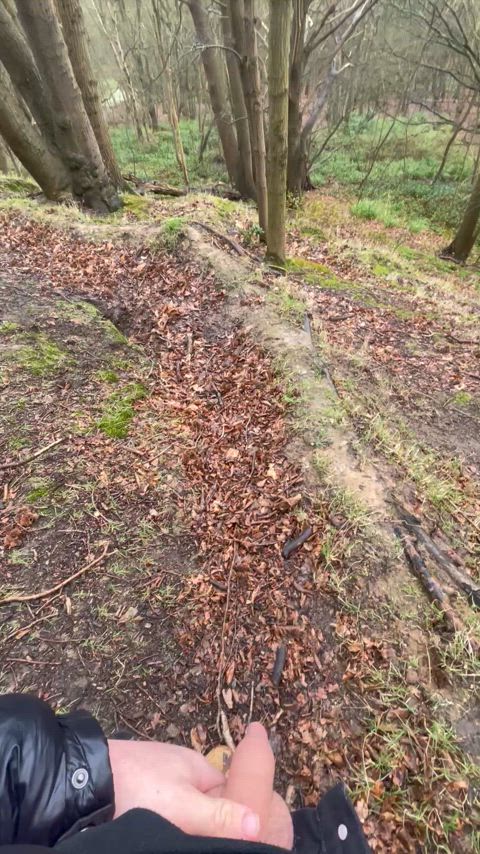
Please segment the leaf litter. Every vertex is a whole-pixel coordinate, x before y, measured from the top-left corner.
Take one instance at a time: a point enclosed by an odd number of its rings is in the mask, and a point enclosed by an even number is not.
[[[374,675],[383,672],[387,681],[397,665],[393,643],[366,633],[366,624],[338,612],[329,589],[323,547],[331,533],[327,505],[314,507],[301,471],[286,452],[289,437],[283,393],[268,358],[240,325],[227,320],[221,309],[224,298],[211,273],[201,271],[189,257],[158,256],[144,248],[127,248],[109,243],[89,243],[18,216],[3,218],[2,260],[19,281],[34,281],[42,293],[91,300],[106,317],[114,317],[133,342],[144,347],[150,361],[148,397],[134,406],[145,433],[135,444],[92,436],[77,453],[99,452],[109,458],[99,475],[93,517],[102,531],[113,514],[103,498],[114,480],[120,501],[115,510],[117,516],[138,503],[167,538],[176,513],[197,547],[192,572],[177,571],[168,627],[181,654],[168,671],[175,684],[166,698],[142,667],[156,664],[137,622],[154,619],[156,594],[163,590],[162,556],[149,562],[134,586],[147,598],[148,610],[139,609],[133,596],[108,617],[130,635],[131,666],[102,687],[116,700],[122,696],[120,719],[136,733],[150,738],[166,725],[166,737],[183,737],[194,749],[203,750],[228,736],[238,741],[252,715],[269,725],[283,786],[293,787],[297,803],[314,803],[320,790],[340,778],[350,784],[372,848],[377,851],[414,851],[426,832],[432,844],[445,838],[445,815],[451,823],[448,833],[454,847],[460,843],[466,820],[461,810],[469,793],[448,748],[448,735],[433,737],[423,710],[423,696],[418,684],[411,685],[397,707],[374,689]],[[167,516],[150,488],[158,473],[158,457],[151,456],[156,422],[162,425],[161,455],[172,461],[163,495],[170,506]],[[26,520],[12,498],[2,522],[17,546],[36,520]],[[80,633],[97,632],[96,622],[80,611]],[[307,538],[300,508],[316,523]],[[281,549],[298,538],[300,544],[285,560]],[[68,617],[76,603],[66,596],[65,610]],[[32,621],[46,619],[38,609]],[[127,692],[137,696],[129,707]],[[55,698],[55,679],[48,687]],[[419,823],[422,809],[429,818]],[[162,666],[162,650],[155,650]]]

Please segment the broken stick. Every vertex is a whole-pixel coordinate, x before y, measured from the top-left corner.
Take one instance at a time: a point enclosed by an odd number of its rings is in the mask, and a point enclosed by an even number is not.
[[[48,597],[61,590],[73,581],[92,569],[106,558],[109,557],[116,552],[116,549],[108,553],[109,544],[107,544],[104,549],[101,555],[61,582],[50,588],[36,593],[25,595],[15,595],[0,599],[0,607],[7,604],[21,602],[28,602]]]
[[[435,603],[441,612],[449,629],[455,632],[458,628],[458,623],[452,610],[450,604],[446,595],[440,586],[431,576],[423,560],[418,553],[409,538],[399,526],[394,526],[394,533],[402,544],[406,558],[415,575],[422,585],[430,600]]]

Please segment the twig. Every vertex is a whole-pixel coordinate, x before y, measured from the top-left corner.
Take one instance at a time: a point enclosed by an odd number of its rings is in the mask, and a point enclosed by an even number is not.
[[[235,745],[231,733],[228,722],[227,716],[224,710],[220,708],[220,718],[223,738],[226,745],[234,752],[235,750]]]
[[[446,338],[452,341],[452,342],[464,345],[480,345],[480,339],[461,339],[451,334],[446,333]]]
[[[62,442],[69,438],[69,436],[65,436],[59,439],[58,439],[26,458],[10,463],[3,464],[0,468],[2,471],[6,469],[18,467],[27,464],[47,452],[54,447],[58,445]]]
[[[295,551],[303,545],[306,541],[312,537],[314,533],[313,529],[310,525],[297,537],[293,539],[287,540],[282,550],[282,558],[287,559]]]
[[[204,223],[197,221],[192,221],[191,224],[197,227],[202,228],[212,235],[225,242],[237,255],[250,257],[248,252],[236,241],[229,237],[217,231],[212,227]]]
[[[221,686],[225,660],[225,633],[230,602],[231,587],[231,583],[234,567],[236,561],[237,549],[235,541],[233,547],[233,552],[227,580],[226,600],[222,625],[220,653],[218,667],[217,688],[216,692],[218,709],[217,720],[217,729],[220,736],[224,735],[219,726],[222,717],[223,710],[221,704]]]
[[[109,557],[117,551],[116,549],[108,553],[109,544],[107,544],[101,555],[61,582],[51,588],[43,590],[38,593],[30,594],[23,596],[11,596],[0,600],[0,606],[11,603],[32,601],[47,597],[61,590],[70,583],[90,570],[100,563],[104,558]]]
[[[286,644],[280,644],[277,650],[272,676],[272,681],[275,686],[278,687],[282,674],[286,659]]]
[[[28,630],[39,623],[49,619],[54,616],[56,612],[51,612],[48,614],[35,620],[26,626],[22,627],[18,627],[8,634],[6,637],[2,638],[2,642],[3,644],[19,635],[22,637],[26,634]],[[64,641],[61,642],[65,643]]]

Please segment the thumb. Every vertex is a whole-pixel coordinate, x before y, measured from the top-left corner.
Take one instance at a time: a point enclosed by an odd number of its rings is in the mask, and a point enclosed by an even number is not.
[[[259,723],[252,723],[248,728],[245,736],[238,746],[233,755],[225,789],[226,796],[248,807],[259,816],[261,824],[261,836],[263,840],[272,805],[275,762],[266,731]]]
[[[179,804],[180,810],[179,818],[183,830],[190,834],[202,836],[253,841],[258,839],[260,832],[260,820],[258,815],[244,805],[224,798],[211,797],[192,788],[187,803]]]

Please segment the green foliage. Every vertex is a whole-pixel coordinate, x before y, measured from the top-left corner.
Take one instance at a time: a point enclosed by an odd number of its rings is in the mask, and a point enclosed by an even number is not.
[[[243,242],[248,246],[258,245],[259,241],[263,239],[264,235],[263,229],[256,223],[252,223],[244,229],[243,229],[241,233],[243,238]]]
[[[133,129],[129,127],[112,128],[111,135],[114,149],[123,173],[128,174],[132,173],[141,180],[155,179],[175,185],[183,185],[183,177],[177,163],[171,129],[168,124],[164,124],[155,132],[150,132],[149,140],[139,141]],[[215,128],[211,132],[202,163],[197,162],[200,142],[200,135],[197,122],[193,120],[180,119],[180,130],[189,177],[192,184],[210,183],[227,179]]]
[[[133,404],[137,401],[145,398],[147,394],[145,387],[139,383],[130,383],[110,396],[105,403],[104,412],[102,416],[97,423],[97,427],[106,435],[110,438],[124,439],[128,434],[129,426],[134,416],[134,411]]]
[[[0,195],[5,196],[13,195],[25,197],[41,191],[33,179],[26,177],[21,177],[14,174],[8,175],[0,175]]]
[[[173,217],[167,219],[162,223],[161,230],[161,243],[163,247],[169,251],[173,251],[178,245],[184,233],[186,223],[184,217]]]
[[[12,333],[18,330],[19,326],[16,322],[8,321],[3,321],[0,325],[0,335],[7,335]]]
[[[429,116],[419,113],[407,119],[401,118],[395,121],[391,130],[392,120],[381,116],[367,117],[354,113],[328,144],[310,172],[314,185],[327,185],[332,181],[349,189],[361,188],[362,196],[360,207],[351,212],[360,218],[380,221],[387,227],[398,224],[404,225],[413,233],[419,233],[427,228],[455,228],[463,212],[470,190],[473,167],[473,156],[466,151],[461,137],[452,147],[441,176],[436,179],[450,131],[448,127],[432,126]],[[387,205],[383,210],[377,207],[380,201]]]

